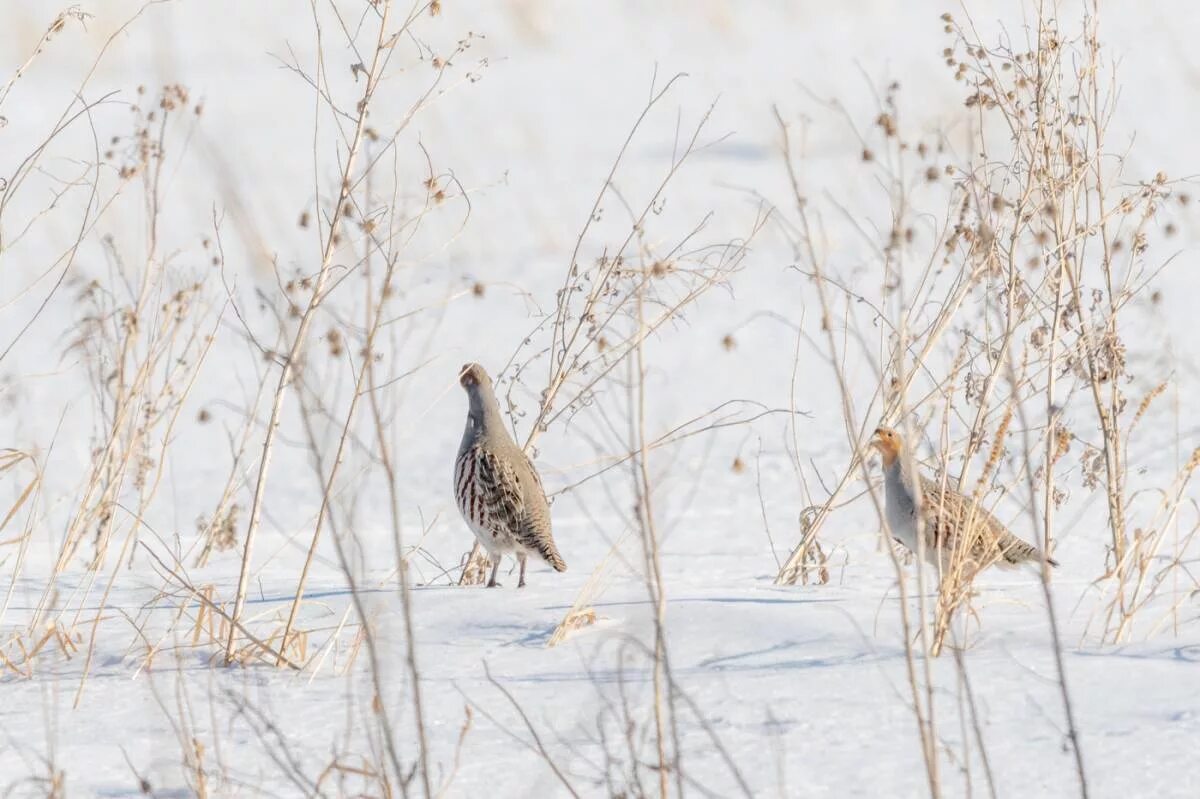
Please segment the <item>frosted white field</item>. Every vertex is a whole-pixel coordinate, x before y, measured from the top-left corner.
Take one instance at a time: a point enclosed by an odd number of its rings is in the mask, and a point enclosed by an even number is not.
[[[251,660],[228,667],[183,579],[229,612],[278,368],[259,350],[286,348],[282,281],[301,280],[321,267],[318,219],[336,196],[345,144],[301,71],[325,70],[330,89],[352,113],[369,63],[375,6],[340,2],[361,51],[352,53],[328,5],[181,1],[83,4],[0,97],[0,447],[29,456],[0,471],[0,794],[13,796],[212,796],[382,795],[373,773],[393,757],[415,776],[394,794],[422,795],[409,651],[416,658],[432,792],[447,797],[659,794],[653,706],[654,613],[633,508],[625,370],[536,442],[567,572],[532,563],[524,589],[510,559],[495,589],[455,584],[473,539],[455,507],[450,478],[468,406],[456,374],[470,360],[500,375],[527,338],[526,357],[551,344],[537,324],[551,314],[583,225],[647,98],[683,72],[636,133],[583,242],[579,261],[594,261],[628,235],[631,216],[646,202],[701,120],[700,145],[647,216],[645,252],[665,254],[702,225],[683,250],[713,252],[753,234],[738,270],[646,341],[646,437],[698,432],[649,454],[653,507],[663,561],[666,645],[674,688],[670,792],[709,796],[919,796],[931,793],[910,682],[931,702],[942,796],[1069,796],[1081,792],[1043,590],[1036,570],[986,572],[977,581],[972,615],[960,620],[961,659],[906,646],[902,600],[914,628],[937,599],[931,582],[919,603],[915,566],[908,566],[905,600],[862,474],[856,474],[818,534],[828,559],[826,584],[776,585],[776,575],[801,536],[801,513],[823,502],[854,458],[814,282],[795,268],[796,209],[777,116],[787,123],[800,191],[818,223],[828,269],[861,302],[837,299],[836,341],[857,426],[870,430],[883,412],[876,393],[887,337],[869,303],[895,314],[901,300],[872,265],[890,224],[886,190],[863,142],[880,147],[875,121],[890,82],[903,137],[944,142],[938,168],[970,158],[964,90],[941,55],[952,43],[938,15],[963,10],[927,2],[441,2],[436,16],[419,7],[414,33],[394,43],[368,124],[385,138],[400,126],[380,203],[416,216],[434,175],[447,197],[404,232],[387,328],[377,344],[413,635],[405,627],[391,503],[363,400],[297,619],[301,671]],[[1056,472],[1067,497],[1054,518],[1058,567],[1050,584],[1067,687],[1091,797],[1200,796],[1200,494],[1190,483],[1152,564],[1169,575],[1115,643],[1108,615],[1114,587],[1105,580],[1108,510],[1103,489],[1085,488],[1076,445]],[[1126,186],[1164,172],[1173,201],[1146,228],[1148,286],[1122,310],[1131,418],[1142,399],[1166,384],[1127,439],[1130,538],[1200,446],[1200,345],[1194,329],[1200,202],[1176,202],[1200,172],[1200,8],[1185,2],[1115,2],[1101,10],[1101,37],[1119,92],[1107,146],[1125,157]],[[256,635],[278,637],[323,502],[309,433],[327,472],[354,392],[366,283],[354,252],[363,230],[352,224],[333,260],[343,281],[315,320],[304,373],[314,403],[309,432],[294,394],[287,396],[255,543],[243,622]],[[157,476],[149,493],[131,472],[110,506],[108,552],[93,571],[97,529],[56,569],[111,413],[105,391],[121,379],[84,318],[130,302],[120,269],[157,270],[149,325],[161,324],[175,291],[199,283],[188,308],[200,336],[212,336],[176,419],[155,425],[144,473]],[[171,118],[152,255],[144,196],[137,177],[119,186],[137,104],[151,111],[164,84],[181,84],[187,103]],[[0,5],[0,87],[23,66],[59,10],[31,0]],[[1024,476],[1020,422],[998,462],[999,517],[1029,542],[1038,539]],[[970,4],[984,40],[1025,39],[1031,4]],[[210,519],[228,486],[239,508],[232,546],[201,564],[198,519]],[[945,213],[946,179],[926,183],[924,162],[901,164],[921,213]],[[96,103],[49,143],[36,170],[13,181],[45,140],[107,44],[80,102]],[[518,432],[536,415],[544,360],[511,393]],[[1083,439],[1099,435],[1084,392],[1064,400],[1064,421]],[[547,645],[582,590],[596,620]],[[938,451],[942,406],[918,407],[927,435],[917,447],[922,459]],[[360,635],[348,570],[377,644],[374,669]],[[917,217],[913,251],[928,247],[940,219]],[[954,360],[953,345],[930,354],[925,367],[944,375]],[[436,63],[466,43],[435,86]],[[255,419],[239,462],[233,463],[248,415]],[[408,121],[411,108],[432,85],[427,104]],[[1080,9],[1063,3],[1064,29]]]

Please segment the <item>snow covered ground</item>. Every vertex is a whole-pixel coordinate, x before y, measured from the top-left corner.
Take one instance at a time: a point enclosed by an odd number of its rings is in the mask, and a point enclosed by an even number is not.
[[[570,570],[531,566],[528,587],[517,591],[515,570],[495,591],[449,584],[472,538],[454,508],[449,481],[467,402],[454,380],[460,363],[476,360],[498,373],[554,300],[581,226],[653,84],[687,73],[644,123],[615,182],[626,197],[643,197],[714,100],[701,149],[671,185],[650,235],[671,243],[711,212],[705,244],[746,235],[766,202],[791,207],[774,108],[801,133],[803,191],[824,209],[832,263],[876,298],[880,279],[853,271],[864,245],[837,207],[879,213],[879,190],[844,122],[820,101],[837,98],[858,127],[872,126],[880,88],[898,80],[904,128],[917,136],[962,125],[962,91],[942,62],[941,2],[502,2],[448,0],[419,28],[431,52],[410,41],[395,46],[405,68],[384,85],[371,121],[383,128],[402,120],[433,57],[472,37],[440,95],[403,138],[408,203],[423,195],[424,155],[470,190],[470,212],[433,215],[406,252],[397,311],[433,307],[394,329],[383,349],[390,374],[405,374],[389,431],[400,475],[404,545],[421,547],[412,559],[411,611],[434,790],[451,797],[655,794],[651,661],[654,624],[623,468],[554,498],[555,534]],[[48,617],[77,636],[73,646],[50,639],[29,665],[0,668],[0,793],[16,796],[275,796],[379,793],[349,770],[387,761],[347,581],[326,531],[300,617],[314,664],[302,673],[260,665],[231,668],[188,622],[202,604],[179,592],[164,597],[159,558],[182,552],[190,582],[231,603],[241,560],[236,546],[193,568],[197,517],[212,513],[230,470],[230,445],[265,367],[228,313],[168,442],[163,483],[142,517],[130,518],[136,490],[125,493],[119,531],[139,531],[131,566],[88,572],[85,554],[54,577],[59,547],[98,439],[94,374],[75,341],[84,284],[112,279],[101,236],[111,234],[135,261],[146,237],[139,200],[122,199],[87,237],[65,285],[0,363],[0,446],[37,454],[44,474],[39,492],[0,533],[0,585],[13,584],[0,618],[5,658],[38,641]],[[689,439],[652,457],[684,791],[701,796],[913,796],[928,795],[894,565],[880,545],[878,514],[864,496],[837,509],[820,534],[831,559],[828,585],[775,586],[777,569],[799,539],[800,489],[784,412]],[[49,291],[79,224],[77,194],[43,217],[55,181],[92,156],[94,139],[126,134],[137,85],[183,84],[204,110],[173,143],[183,154],[167,171],[160,251],[176,285],[209,275],[214,214],[228,217],[222,232],[227,277],[258,331],[270,329],[253,291],[277,292],[271,258],[286,278],[319,265],[314,231],[296,223],[336,181],[337,162],[325,155],[314,171],[313,90],[281,61],[316,64],[312,14],[307,4],[178,1],[148,7],[113,40],[84,97],[118,96],[56,142],[50,161],[0,227],[0,347],[15,339]],[[1121,645],[1102,643],[1106,522],[1104,500],[1068,471],[1071,495],[1060,514],[1053,593],[1066,675],[1092,797],[1200,796],[1200,597],[1192,558]],[[792,269],[793,249],[779,228],[765,228],[727,290],[714,290],[648,346],[648,426],[654,438],[730,399],[776,410],[797,407],[798,463],[818,501],[850,462],[837,381],[815,346],[797,348],[795,328],[821,336],[814,285]],[[933,700],[943,795],[988,795],[989,768],[997,796],[1068,796],[1079,792],[1041,585],[1033,571],[984,575],[960,668],[951,653],[913,665]],[[1132,177],[1195,175],[1200,11],[1193,3],[1126,1],[1104,9],[1105,53],[1120,64],[1121,96],[1111,133]],[[1138,334],[1128,342],[1138,398],[1164,379],[1172,383],[1128,448],[1134,489],[1165,488],[1200,441],[1194,413],[1200,370],[1191,299],[1200,288],[1196,203],[1171,211],[1179,231],[1163,251],[1180,253],[1156,279],[1161,299],[1129,310]],[[383,706],[404,764],[418,752],[388,496],[368,458],[352,456],[340,487],[359,593],[377,635]],[[275,455],[245,618],[265,635],[286,615],[321,499],[298,411],[290,402]],[[141,5],[109,0],[84,7],[95,16],[60,32],[0,105],[0,175],[9,175],[45,135],[105,42]],[[574,484],[622,448],[586,410],[576,425],[552,427],[538,443],[538,461],[549,492]],[[55,13],[32,0],[8,0],[0,33],[0,76],[14,73]],[[352,385],[341,360],[317,365],[332,413],[316,434],[330,453]],[[589,601],[597,620],[548,649],[551,633],[602,563],[603,583]],[[327,41],[332,85],[354,94],[356,57]],[[851,389],[865,408],[880,368],[857,355],[847,367]],[[972,9],[983,29],[1020,31],[1031,10]],[[31,475],[23,464],[0,474],[0,513],[18,500]],[[253,485],[253,461],[237,470],[241,535]],[[1035,536],[1017,500],[1001,513],[1026,540]],[[598,227],[620,230],[624,211],[610,198]],[[1190,505],[1176,521],[1183,536],[1198,522]],[[583,257],[598,257],[605,238],[593,238]],[[516,393],[528,414],[538,398]]]

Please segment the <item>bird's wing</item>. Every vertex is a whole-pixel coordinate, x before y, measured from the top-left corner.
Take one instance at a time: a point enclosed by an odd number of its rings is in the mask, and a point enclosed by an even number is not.
[[[1005,534],[1000,538],[999,543],[1004,564],[1009,565],[1015,565],[1026,562],[1040,562],[1042,556],[1040,550],[1022,539],[1005,530]],[[1050,565],[1057,565],[1056,561],[1049,559]]]
[[[939,545],[967,547],[970,558],[982,567],[995,563],[1001,566],[1013,566],[1027,562],[1038,562],[1043,558],[1040,550],[1014,534],[976,501],[948,488],[943,492],[938,482],[922,477],[922,510],[926,523],[932,530]],[[959,537],[968,526],[968,544],[959,544]],[[1057,567],[1057,562],[1051,558],[1049,564]]]
[[[530,457],[524,450],[519,450],[527,468],[527,472],[532,478],[538,490],[542,492],[544,498],[544,488],[540,476],[533,463]]]
[[[501,457],[486,449],[480,463],[480,478],[484,483],[493,504],[488,506],[498,523],[503,523],[511,535],[525,547],[537,552],[558,571],[565,571],[566,565],[553,540],[549,510],[539,476],[526,456],[523,465],[514,457]],[[521,473],[517,471],[522,465],[526,467]]]
[[[953,548],[965,547],[971,558],[983,565],[1002,558],[1007,559],[1007,553],[1014,541],[1024,544],[1004,527],[996,518],[978,503],[962,494],[947,487],[943,490],[941,484],[923,476],[921,480],[922,494],[921,511],[938,547]]]
[[[520,481],[511,465],[504,459],[487,449],[481,449],[478,464],[480,481],[484,490],[485,504],[490,517],[503,524],[510,532],[515,532],[523,526],[526,515],[526,503]]]

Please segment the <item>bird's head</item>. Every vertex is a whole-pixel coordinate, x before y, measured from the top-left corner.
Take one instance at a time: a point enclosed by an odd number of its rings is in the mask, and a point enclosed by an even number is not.
[[[879,427],[875,431],[870,443],[872,447],[880,452],[885,466],[891,466],[900,456],[903,450],[903,442],[900,436],[895,430],[885,427]]]
[[[491,382],[490,378],[482,366],[476,363],[469,363],[462,366],[460,370],[459,379],[460,385],[469,392],[480,386],[489,386]]]

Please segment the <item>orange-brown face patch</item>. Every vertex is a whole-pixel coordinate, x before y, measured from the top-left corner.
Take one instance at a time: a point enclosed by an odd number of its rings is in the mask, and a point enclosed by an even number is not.
[[[870,445],[880,452],[885,466],[891,466],[901,454],[903,447],[902,441],[898,433],[890,428],[882,427],[876,429]]]

